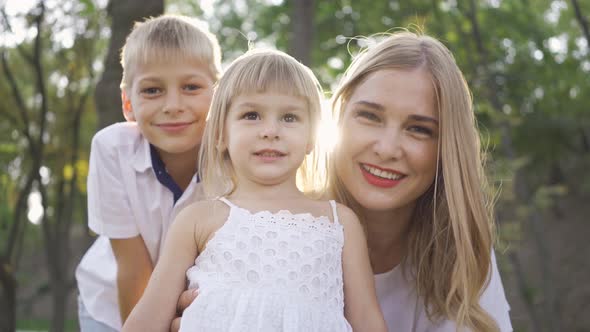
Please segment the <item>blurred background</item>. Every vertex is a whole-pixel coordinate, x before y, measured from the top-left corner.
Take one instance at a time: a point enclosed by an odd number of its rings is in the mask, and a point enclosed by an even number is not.
[[[286,51],[313,69],[329,94],[355,52],[373,41],[357,37],[404,28],[421,30],[443,41],[452,50],[472,89],[483,141],[487,143],[489,176],[497,191],[497,239],[496,249],[515,331],[590,331],[590,224],[587,217],[590,213],[590,81],[590,0],[344,0],[334,1],[292,0],[236,1],[124,0],[0,0],[0,331],[23,330],[77,331],[76,285],[72,274],[82,255],[94,239],[86,225],[86,184],[90,139],[98,129],[122,119],[118,85],[120,81],[119,51],[134,21],[166,12],[200,17],[220,39],[225,65],[252,46],[271,46]]]

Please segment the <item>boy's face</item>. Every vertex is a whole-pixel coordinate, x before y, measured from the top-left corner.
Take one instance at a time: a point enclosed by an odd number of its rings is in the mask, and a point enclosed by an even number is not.
[[[142,133],[150,143],[156,147],[162,158],[171,155],[198,152],[212,95],[214,80],[208,71],[208,67],[196,61],[184,60],[161,62],[156,61],[146,64],[137,64],[134,69],[134,76],[129,88],[122,92],[124,117],[129,121],[136,121]]]

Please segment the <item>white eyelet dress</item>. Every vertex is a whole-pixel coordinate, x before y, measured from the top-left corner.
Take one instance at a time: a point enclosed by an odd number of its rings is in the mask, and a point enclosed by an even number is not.
[[[227,221],[214,235],[187,273],[191,288],[199,288],[199,294],[194,302],[183,313],[180,331],[303,331],[308,332],[353,331],[344,316],[342,265],[341,258],[344,238],[342,225],[338,221],[335,202],[331,201],[334,223],[325,215],[317,218],[309,214],[294,214],[283,210],[276,213],[265,211],[254,213],[235,205],[224,198],[218,198],[231,208]]]

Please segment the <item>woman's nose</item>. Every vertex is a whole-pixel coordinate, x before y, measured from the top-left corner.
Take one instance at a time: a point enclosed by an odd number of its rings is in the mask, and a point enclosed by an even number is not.
[[[374,153],[378,155],[380,159],[384,160],[397,159],[401,158],[403,155],[403,139],[401,131],[395,128],[386,128],[377,138],[373,145],[373,149]]]

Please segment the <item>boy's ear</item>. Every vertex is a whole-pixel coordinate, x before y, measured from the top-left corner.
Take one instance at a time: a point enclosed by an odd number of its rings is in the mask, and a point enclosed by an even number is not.
[[[126,91],[123,89],[121,91],[122,108],[123,114],[126,120],[130,122],[136,121],[134,116],[132,107],[131,102],[128,96]]]

